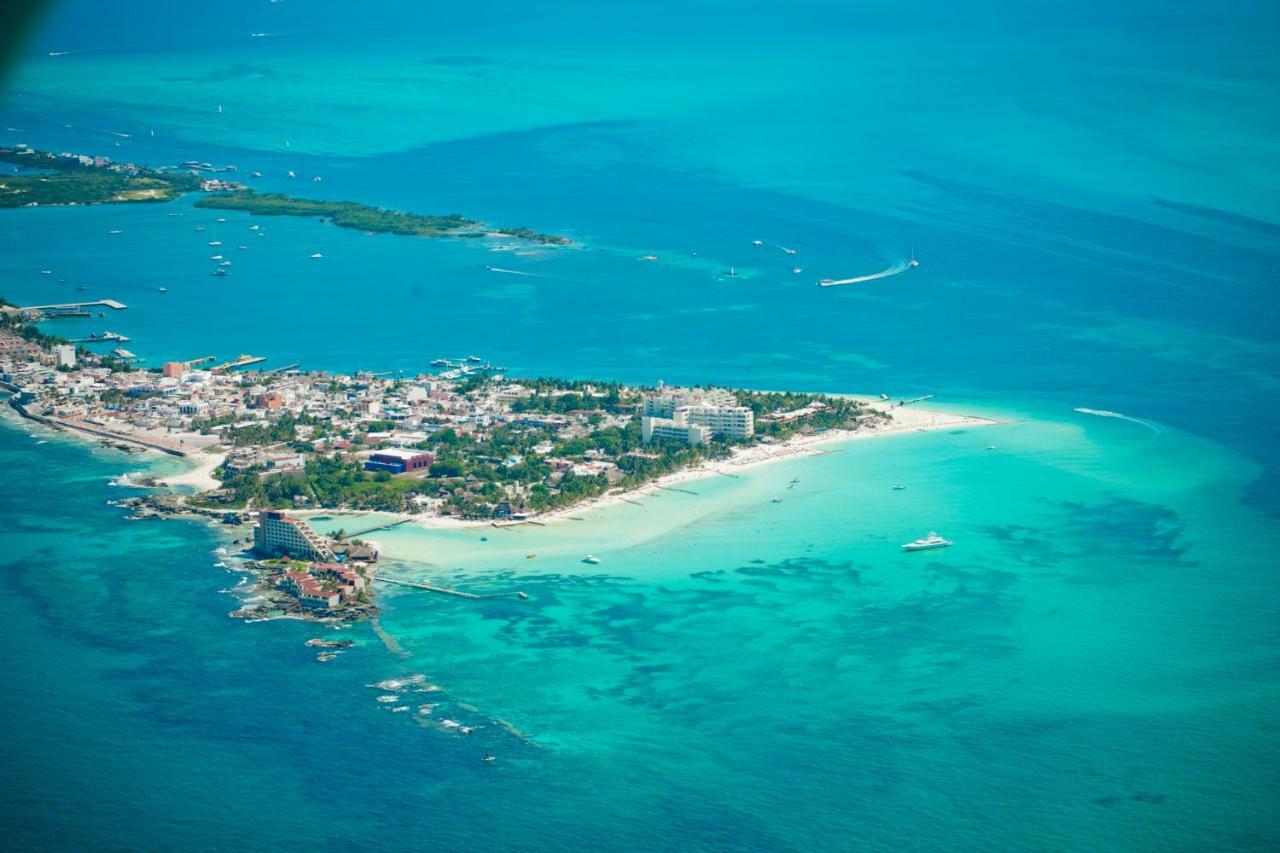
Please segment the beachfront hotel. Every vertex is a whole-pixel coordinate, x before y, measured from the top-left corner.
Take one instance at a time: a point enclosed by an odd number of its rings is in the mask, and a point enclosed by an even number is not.
[[[328,542],[301,520],[288,518],[283,512],[274,510],[263,510],[259,515],[258,525],[254,529],[254,550],[262,554],[271,555],[281,554],[305,559],[334,561],[336,557]]]
[[[724,389],[667,389],[659,382],[658,392],[644,396],[642,407],[642,439],[646,444],[655,439],[673,439],[692,445],[704,444],[714,437],[738,440],[749,438],[754,434],[754,414],[751,408],[739,405],[736,396]]]

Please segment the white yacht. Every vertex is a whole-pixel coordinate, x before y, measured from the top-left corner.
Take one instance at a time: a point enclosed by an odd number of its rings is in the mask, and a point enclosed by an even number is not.
[[[954,543],[941,537],[935,532],[930,532],[928,536],[903,545],[902,547],[904,551],[921,551],[948,547]]]

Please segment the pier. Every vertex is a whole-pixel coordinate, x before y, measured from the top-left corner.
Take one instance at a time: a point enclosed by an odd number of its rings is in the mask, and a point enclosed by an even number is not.
[[[354,538],[375,532],[394,528],[407,523],[413,519],[401,519],[395,521],[372,527],[348,534],[344,534],[344,539],[348,541]]]
[[[937,395],[931,394],[924,395],[909,399],[899,400],[898,406],[903,406],[915,403],[926,401],[935,397]]]
[[[399,580],[375,574],[373,580],[394,585],[408,587],[471,600],[487,600],[505,598],[517,598],[521,600],[528,600],[528,595],[521,591],[479,594],[465,592],[448,587],[440,587],[428,583]]]
[[[115,300],[103,299],[101,300],[30,306],[18,307],[14,310],[19,312],[72,311],[83,311],[89,308],[101,306],[117,310],[124,310],[128,306]]]
[[[94,334],[86,337],[70,339],[72,343],[95,343],[110,342],[127,343],[131,340],[129,337],[109,331],[98,334]]]
[[[211,368],[212,372],[223,372],[237,369],[266,361],[266,357],[259,357],[246,354],[241,354],[237,359]]]

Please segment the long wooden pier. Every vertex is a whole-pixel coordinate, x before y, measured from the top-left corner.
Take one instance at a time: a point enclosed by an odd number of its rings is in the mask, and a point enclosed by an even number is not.
[[[395,521],[379,525],[348,534],[343,537],[348,540],[374,532],[384,530],[391,529],[407,523],[413,519],[400,519]]]
[[[447,587],[441,587],[426,583],[398,580],[375,574],[373,580],[394,585],[403,586],[471,600],[487,600],[512,597],[524,600],[528,600],[528,595],[521,591],[480,594],[470,593]]]
[[[54,310],[81,310],[87,308],[101,306],[118,310],[127,309],[126,305],[115,300],[104,299],[100,300],[18,307],[16,310],[20,312]]]

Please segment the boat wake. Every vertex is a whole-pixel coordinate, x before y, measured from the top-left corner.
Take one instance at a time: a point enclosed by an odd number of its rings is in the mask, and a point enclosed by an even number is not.
[[[1073,410],[1078,413],[1094,416],[1118,419],[1141,425],[1150,429],[1154,433],[1158,435],[1162,433],[1160,427],[1155,424],[1119,413],[1106,410],[1099,410],[1082,407],[1077,407]]]
[[[533,277],[544,277],[539,274],[530,272],[508,269],[491,266],[486,266],[486,270],[497,273],[510,274]]]
[[[913,265],[910,261],[904,260],[893,265],[882,271],[866,275],[836,280],[824,279],[819,282],[819,286],[825,287],[861,283],[898,275],[910,269]]]

